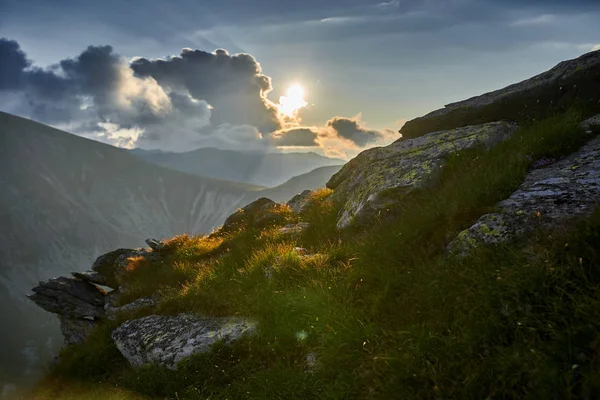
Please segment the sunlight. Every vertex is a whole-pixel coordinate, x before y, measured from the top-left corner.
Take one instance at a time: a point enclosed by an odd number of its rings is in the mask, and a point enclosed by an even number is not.
[[[280,113],[285,117],[294,118],[299,110],[307,106],[307,103],[304,98],[304,88],[298,84],[294,84],[288,88],[285,96],[281,96],[279,100],[278,108]]]

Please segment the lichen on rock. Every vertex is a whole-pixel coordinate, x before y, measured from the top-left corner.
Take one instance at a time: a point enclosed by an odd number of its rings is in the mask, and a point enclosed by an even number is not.
[[[191,314],[178,314],[180,315],[168,316],[152,315],[147,317],[127,321],[113,331],[112,338],[117,348],[133,367],[138,367],[148,364],[155,364],[175,370],[180,361],[194,354],[207,352],[216,343],[220,341],[230,343],[239,339],[245,334],[253,333],[256,328],[256,323],[250,320],[237,317],[221,318],[202,317]]]
[[[338,228],[343,228],[366,220],[395,205],[405,195],[416,189],[424,187],[434,181],[447,155],[479,145],[490,147],[506,139],[519,128],[516,124],[505,122],[494,122],[480,125],[476,125],[445,131],[435,132],[413,139],[397,141],[388,146],[375,148],[364,151],[348,163],[327,183],[327,187],[335,190],[330,199],[342,205],[337,224]]]

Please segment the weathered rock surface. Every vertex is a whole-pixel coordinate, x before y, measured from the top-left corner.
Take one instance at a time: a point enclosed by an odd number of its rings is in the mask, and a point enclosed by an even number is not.
[[[285,218],[282,214],[277,212],[280,207],[282,206],[267,198],[263,197],[238,210],[227,218],[222,228],[222,231],[227,232],[235,231],[245,227],[252,226],[258,228],[263,228],[270,225],[282,222]]]
[[[106,281],[106,286],[113,288],[118,288],[119,284],[117,280],[116,275],[126,268],[126,262],[128,258],[136,256],[140,254],[140,250],[122,248],[107,253],[100,256],[96,259],[91,268],[95,272],[104,277]]]
[[[149,238],[150,239],[146,239],[145,241],[151,249],[155,251],[159,251],[163,249],[163,243],[157,239]]]
[[[484,215],[470,228],[460,233],[456,239],[449,244],[450,251],[460,254],[483,243],[494,244],[506,242],[516,237],[539,227],[553,227],[576,216],[589,215],[600,203],[600,137],[596,137],[577,152],[564,159],[544,168],[534,169],[527,176],[523,184],[508,198],[497,205],[498,212]]]
[[[481,125],[469,126],[452,130],[431,133],[417,138],[395,142],[388,146],[370,149],[363,152],[349,162],[327,183],[327,187],[335,190],[330,199],[343,204],[337,224],[338,228],[344,228],[355,222],[361,222],[394,205],[402,195],[425,186],[434,180],[444,162],[444,157],[452,153],[482,144],[490,147],[507,138],[518,129],[517,125],[506,122],[494,122]]]
[[[93,284],[110,287],[109,283],[110,283],[108,279],[103,275],[95,271],[87,271],[83,272],[72,272],[72,276],[78,279],[89,282]]]
[[[500,120],[529,121],[535,118],[541,118],[571,107],[577,104],[586,104],[600,108],[600,50],[585,54],[578,58],[561,62],[552,69],[531,78],[504,88],[462,101],[449,104],[443,108],[407,122],[400,131],[404,138],[416,137],[426,133],[468,125]]]
[[[70,278],[60,277],[41,282],[37,287],[32,289],[34,294],[27,296],[44,310],[70,318],[80,319],[87,318],[93,320],[104,316],[104,300],[105,292],[94,285],[86,281]]]
[[[256,324],[252,321],[240,318],[214,318],[202,317],[190,314],[182,314],[174,316],[162,316],[154,315],[126,322],[113,331],[112,338],[119,350],[132,366],[137,367],[147,364],[157,364],[175,370],[177,365],[183,359],[192,355],[209,351],[212,345],[219,341],[230,343],[237,340],[245,334],[255,332]]]
[[[302,233],[302,232],[310,227],[310,223],[304,222],[300,222],[296,224],[290,224],[286,225],[279,229],[280,234],[285,234],[294,235]]]
[[[292,212],[296,214],[300,214],[304,212],[308,208],[313,191],[309,190],[305,190],[301,193],[296,195],[289,200],[286,204],[291,208]]]

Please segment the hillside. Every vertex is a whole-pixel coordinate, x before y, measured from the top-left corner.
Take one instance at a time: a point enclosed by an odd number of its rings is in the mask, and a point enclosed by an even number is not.
[[[179,235],[160,242],[148,241],[149,249],[117,249],[98,258],[84,275],[42,281],[29,298],[45,310],[59,315],[66,336],[71,342],[30,397],[35,400],[90,398],[127,399],[422,399],[453,398],[496,399],[599,398],[600,392],[600,118],[586,97],[566,97],[558,110],[551,104],[533,119],[515,117],[472,123],[470,106],[464,107],[465,121],[453,120],[454,126],[364,151],[341,168],[322,189],[304,193],[286,206],[262,197],[230,215],[219,229],[209,235]],[[595,83],[600,51],[569,62],[568,66],[586,65],[578,79]],[[529,98],[537,92],[540,78],[520,84],[520,97]],[[501,110],[505,96],[485,100],[485,106]],[[110,286],[107,294],[95,285]]]
[[[178,153],[146,151],[137,149],[132,150],[133,154],[148,162],[175,170],[212,178],[240,182],[246,182],[250,184],[271,187],[281,185],[293,177],[307,173],[319,167],[345,164],[345,160],[324,157],[314,153],[258,153],[224,150],[213,148],[202,148],[191,152]]]

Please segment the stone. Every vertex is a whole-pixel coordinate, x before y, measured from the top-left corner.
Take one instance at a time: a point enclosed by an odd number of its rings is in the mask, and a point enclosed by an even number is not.
[[[222,232],[232,232],[250,226],[261,229],[270,225],[283,222],[286,218],[281,214],[276,211],[282,206],[267,198],[263,197],[238,210],[238,211],[228,217],[222,227]]]
[[[209,351],[214,344],[220,341],[230,343],[239,339],[245,334],[253,333],[256,329],[256,322],[237,317],[216,318],[210,317],[203,317],[191,314],[180,314],[172,316],[153,315],[138,319],[127,321],[112,332],[112,338],[117,348],[133,367],[138,367],[149,364],[153,364],[175,369],[180,361],[194,354],[204,353]]]
[[[298,194],[293,197],[286,203],[290,208],[294,214],[301,214],[305,212],[310,204],[311,197],[314,191],[308,190],[304,190],[302,193]]]
[[[118,288],[119,286],[116,277],[116,272],[126,268],[124,261],[131,257],[139,255],[140,250],[121,248],[99,256],[90,268],[95,272],[103,276],[106,281],[106,286],[113,288]]]
[[[588,133],[591,133],[593,129],[600,130],[600,114],[597,115],[587,119],[581,123],[581,127]]]
[[[129,312],[137,311],[141,309],[153,307],[157,304],[157,300],[153,297],[146,297],[137,299],[130,303],[126,304],[122,306],[114,306],[114,303],[107,301],[104,307],[108,319],[113,319],[118,313]]]
[[[443,108],[407,122],[400,131],[404,138],[414,138],[430,132],[451,129],[456,127],[500,120],[509,120],[523,122],[546,117],[579,104],[586,104],[600,109],[600,51],[593,51],[575,59],[563,61],[550,70],[510,86],[462,101],[449,104]]]
[[[448,249],[455,254],[464,254],[482,244],[496,244],[505,243],[537,228],[550,228],[561,224],[575,217],[590,215],[600,203],[600,135],[583,146],[580,150],[549,166],[532,170],[527,175],[522,185],[506,199],[497,204],[497,212],[484,215],[470,228],[462,232],[449,244]]]
[[[64,338],[64,342],[66,345],[81,344],[85,342],[94,328],[97,326],[97,322],[83,319],[74,319],[59,315],[60,327],[61,332]]]
[[[342,206],[336,226],[341,229],[356,223],[361,223],[374,218],[392,208],[407,194],[416,189],[423,188],[435,181],[446,157],[453,153],[479,145],[483,145],[489,148],[506,139],[518,129],[518,125],[508,122],[495,122],[431,133],[417,138],[394,142],[390,145],[366,150],[350,161],[327,182],[327,187],[335,190],[330,199]]]
[[[310,227],[310,223],[304,222],[300,222],[296,224],[290,224],[286,225],[279,229],[279,233],[281,234],[288,235],[294,235],[302,233],[304,231]]]
[[[38,286],[32,289],[34,294],[27,296],[29,298],[46,311],[70,318],[77,319],[87,318],[92,319],[98,319],[104,317],[104,302],[105,292],[96,286],[86,281],[70,278],[60,277],[41,282]]]
[[[72,276],[78,279],[89,282],[95,284],[109,287],[109,280],[104,276],[95,271],[87,271],[83,272],[72,272]]]
[[[151,249],[155,251],[159,251],[163,249],[164,245],[163,243],[156,239],[150,238],[148,239],[145,240],[145,241]]]

